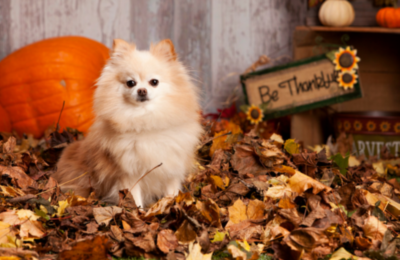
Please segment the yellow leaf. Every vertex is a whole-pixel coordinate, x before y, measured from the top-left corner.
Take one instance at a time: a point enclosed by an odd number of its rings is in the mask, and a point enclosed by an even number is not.
[[[20,260],[21,258],[14,256],[0,256],[0,260]],[[0,247],[5,247],[1,245],[0,245]]]
[[[200,245],[197,243],[195,244],[194,245],[192,241],[189,245],[189,253],[186,259],[189,260],[211,260],[212,254],[213,254],[212,252],[208,254],[202,254]]]
[[[352,254],[348,252],[342,247],[340,249],[333,253],[330,259],[331,260],[335,260],[348,259],[352,259],[357,260],[358,258],[357,256],[353,255]]]
[[[230,138],[229,141],[231,142],[228,142],[228,135],[222,136],[223,135],[228,133],[231,132],[230,136],[234,136],[243,133],[239,125],[237,125],[229,121],[228,125],[224,131],[219,132],[214,135],[214,138],[213,143],[210,149],[210,156],[212,156],[216,150],[221,149],[227,149],[230,147],[230,143],[236,142],[237,138]]]
[[[294,139],[290,139],[286,140],[286,141],[284,145],[284,149],[290,154],[298,154],[299,152],[299,144],[296,143]]]
[[[1,192],[0,193],[4,195],[5,196],[12,197],[16,197],[25,195],[25,193],[21,190],[20,189],[9,186],[0,186],[1,190]]]
[[[276,166],[272,169],[274,169],[274,171],[281,173],[286,173],[290,175],[291,176],[295,174],[295,169],[289,166],[281,165],[280,166]]]
[[[359,166],[361,164],[359,160],[356,159],[358,158],[354,157],[356,156],[350,155],[348,163],[348,166],[351,167]]]
[[[213,240],[211,240],[212,243],[216,242],[220,242],[224,240],[225,236],[228,233],[224,232],[221,232],[217,231],[214,236]]]
[[[275,133],[273,133],[270,138],[270,140],[272,140],[274,144],[280,147],[281,148],[284,143],[284,139],[283,141],[282,136]]]
[[[11,233],[11,231],[10,224],[0,221],[0,244],[6,242],[7,242],[7,240],[6,235]]]
[[[247,260],[247,254],[235,246],[231,244],[227,246],[227,248],[229,252],[232,256],[233,259],[240,260]]]
[[[57,211],[57,216],[60,217],[65,213],[65,209],[69,206],[68,200],[63,200],[65,201],[59,201],[59,205]]]
[[[249,252],[250,250],[250,246],[246,240],[246,238],[243,242],[236,240],[237,243],[244,249]]]
[[[40,210],[47,214],[48,214],[48,212],[46,208],[42,205],[40,205]]]
[[[122,220],[123,229],[126,230],[132,229],[131,228],[131,227],[126,221]]]
[[[225,189],[225,185],[221,177],[216,175],[211,175],[210,177],[213,181],[215,185],[223,190]]]
[[[19,210],[15,213],[17,214],[19,219],[22,220],[28,220],[26,219],[32,220],[36,220],[40,218],[41,217],[35,214],[35,213],[30,210],[29,210],[21,209],[23,210]]]
[[[180,190],[179,193],[176,197],[175,200],[178,204],[183,201],[186,205],[187,206],[188,206],[192,205],[195,201],[195,199],[191,196],[190,192],[182,193]]]
[[[385,172],[384,167],[382,162],[375,162],[377,163],[373,163],[373,167],[376,172],[377,172],[379,176],[384,176]]]

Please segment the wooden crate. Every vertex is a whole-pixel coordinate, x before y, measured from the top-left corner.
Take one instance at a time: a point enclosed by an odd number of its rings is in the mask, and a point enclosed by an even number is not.
[[[312,145],[325,143],[328,135],[333,133],[333,127],[329,125],[330,119],[328,118],[332,111],[342,112],[369,111],[375,110],[380,111],[400,111],[400,96],[398,93],[400,89],[400,50],[399,46],[400,38],[400,29],[360,28],[359,30],[352,28],[345,29],[317,27],[298,27],[294,34],[294,57],[296,60],[313,56],[329,49],[329,44],[335,44],[339,45],[343,44],[342,38],[346,33],[349,39],[346,43],[355,47],[358,51],[358,55],[361,59],[359,72],[360,76],[361,88],[363,92],[363,98],[354,100],[331,106],[329,113],[319,110],[310,111],[292,116],[292,129],[291,133],[292,137],[302,141],[307,145]]]

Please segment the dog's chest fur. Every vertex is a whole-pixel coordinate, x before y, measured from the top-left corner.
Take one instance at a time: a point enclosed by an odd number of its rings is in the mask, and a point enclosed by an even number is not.
[[[169,185],[175,185],[170,182],[182,182],[189,167],[193,162],[193,149],[198,142],[198,137],[192,133],[200,131],[199,124],[195,122],[190,124],[182,125],[163,130],[126,133],[122,134],[104,134],[101,142],[102,148],[108,150],[113,158],[120,167],[121,171],[121,182],[116,184],[114,190],[109,192],[114,193],[115,188],[120,189],[132,187],[138,180],[142,176],[162,162],[162,165],[144,177],[140,182],[140,188],[143,194],[143,201],[149,201],[157,197],[168,193]],[[109,194],[109,196],[115,196],[115,194]]]

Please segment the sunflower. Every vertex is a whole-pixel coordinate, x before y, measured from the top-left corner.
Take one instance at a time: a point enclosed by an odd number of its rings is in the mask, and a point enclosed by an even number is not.
[[[342,122],[339,121],[337,124],[337,126],[339,130],[340,132],[342,128],[343,127]]]
[[[351,50],[349,46],[345,49],[339,47],[339,51],[335,53],[335,60],[333,61],[336,65],[335,70],[346,71],[350,71],[354,69],[358,69],[358,64],[357,64],[360,60],[360,58],[356,56],[357,54],[357,50]]]
[[[348,89],[352,89],[357,82],[357,80],[358,76],[356,75],[354,70],[350,71],[343,71],[339,73],[337,80],[339,84],[339,86],[343,87],[345,89],[350,88]]]
[[[399,122],[395,124],[394,129],[396,133],[400,133],[400,122]]]
[[[385,121],[380,124],[380,128],[382,132],[386,132],[390,130],[390,123],[386,121]]]
[[[349,131],[351,128],[351,123],[349,121],[345,121],[344,124],[344,129],[345,131]]]
[[[354,120],[353,126],[356,131],[361,131],[362,129],[362,123],[360,121],[356,120],[355,122]]]
[[[257,124],[261,122],[263,117],[263,112],[258,106],[252,105],[248,110],[246,114],[247,114],[247,119],[253,124]]]
[[[376,127],[376,124],[372,121],[368,121],[366,126],[367,126],[368,131],[374,131]]]

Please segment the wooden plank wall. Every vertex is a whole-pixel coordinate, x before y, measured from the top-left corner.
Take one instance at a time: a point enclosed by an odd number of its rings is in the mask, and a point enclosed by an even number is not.
[[[165,38],[172,39],[182,60],[190,69],[201,87],[204,98],[203,103],[206,110],[211,111],[220,106],[237,84],[239,75],[263,53],[273,58],[292,55],[292,34],[296,25],[301,25],[305,21],[306,9],[306,0],[139,0],[0,0],[0,59],[15,50],[33,42],[50,37],[69,35],[82,35],[99,41],[110,47],[114,38],[120,38],[135,42],[140,49],[148,48],[149,44]]]

